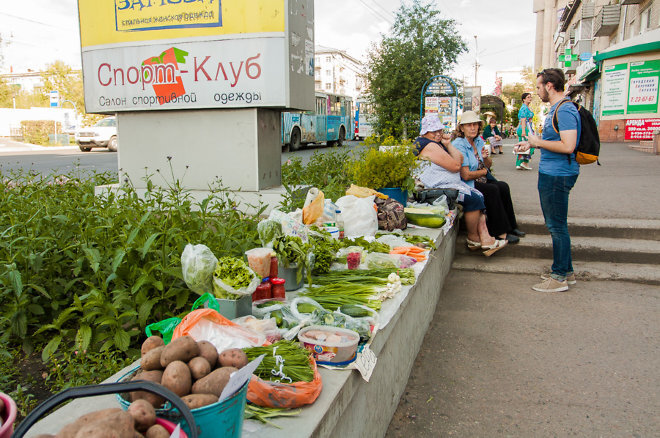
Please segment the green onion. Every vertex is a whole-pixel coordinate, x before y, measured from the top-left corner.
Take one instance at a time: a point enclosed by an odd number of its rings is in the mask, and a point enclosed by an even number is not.
[[[325,274],[313,277],[313,284],[320,285],[325,285],[333,283],[345,282],[350,283],[360,283],[365,285],[382,286],[387,284],[387,277],[393,272],[397,274],[401,279],[402,284],[407,285],[411,285],[415,283],[415,275],[412,268],[407,268],[403,269],[377,269],[341,270],[331,271]]]
[[[376,287],[367,285],[359,285],[349,282],[339,282],[321,286],[308,288],[306,292],[300,294],[300,296],[306,296],[313,299],[326,309],[334,311],[343,305],[352,304],[358,304],[365,305],[375,310],[379,310],[381,306],[382,302],[371,298],[376,292]]]
[[[280,365],[276,356],[281,356],[284,362],[282,366],[282,373],[294,382],[304,381],[309,382],[313,381],[314,374],[309,359],[311,353],[307,350],[301,347],[297,342],[291,341],[281,340],[269,346],[248,348],[244,349],[249,361],[256,359],[259,355],[266,354],[260,365],[255,370],[254,374],[265,380],[273,381],[278,380],[284,383],[289,383],[287,378],[272,373],[280,371]]]
[[[245,408],[245,418],[260,421],[261,423],[268,424],[274,427],[282,429],[281,427],[267,420],[270,418],[299,415],[301,411],[300,409],[294,410],[283,408],[277,408],[261,407],[248,403]]]

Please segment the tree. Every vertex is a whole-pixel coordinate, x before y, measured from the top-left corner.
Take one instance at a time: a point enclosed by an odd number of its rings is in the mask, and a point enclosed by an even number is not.
[[[432,76],[445,73],[455,64],[458,56],[467,49],[467,45],[459,35],[454,20],[441,18],[441,13],[430,0],[412,0],[411,4],[404,2],[397,12],[391,36],[383,36],[381,43],[375,46],[369,51],[367,65],[369,71],[366,75],[368,87],[376,117],[376,132],[382,135],[392,135],[399,138],[406,132],[415,132],[419,115],[419,98],[423,84]]]
[[[58,90],[60,97],[60,102],[67,100],[75,104],[77,112],[84,113],[84,99],[82,75],[81,71],[75,71],[63,62],[58,60],[49,65],[41,75],[44,81],[44,89],[46,93],[52,90]]]

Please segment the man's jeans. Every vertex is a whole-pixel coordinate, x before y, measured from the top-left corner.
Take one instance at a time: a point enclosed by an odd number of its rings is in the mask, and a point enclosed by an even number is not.
[[[569,194],[579,175],[567,176],[555,176],[539,173],[538,188],[541,206],[544,216],[546,226],[552,235],[553,251],[552,277],[560,281],[564,281],[567,275],[573,273],[570,236],[568,232],[567,222],[568,204]]]

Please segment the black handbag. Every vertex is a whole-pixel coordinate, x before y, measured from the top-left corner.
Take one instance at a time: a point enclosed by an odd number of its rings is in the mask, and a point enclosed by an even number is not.
[[[414,193],[414,198],[416,202],[432,204],[432,203],[443,195],[445,195],[447,199],[448,206],[450,210],[454,209],[456,200],[459,194],[459,190],[448,188],[437,188],[433,189],[423,189],[418,191]]]

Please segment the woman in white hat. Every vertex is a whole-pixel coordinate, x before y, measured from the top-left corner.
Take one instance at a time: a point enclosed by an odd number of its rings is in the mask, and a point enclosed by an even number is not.
[[[459,173],[462,161],[462,153],[451,144],[450,135],[444,136],[442,131],[443,127],[437,115],[432,114],[424,117],[422,121],[420,135],[414,142],[414,152],[420,159],[428,161],[418,171],[416,177],[426,188],[451,188],[459,191],[457,202],[462,205],[468,234],[467,240],[470,250],[482,250],[484,255],[489,256],[506,246],[507,240],[497,240],[489,234],[484,213],[485,206],[482,194],[462,181]]]
[[[462,180],[471,187],[475,188],[483,194],[487,213],[487,224],[490,234],[501,239],[505,239],[510,243],[519,243],[519,238],[525,235],[518,227],[508,184],[506,182],[497,180],[488,172],[492,163],[483,140],[479,134],[484,123],[474,111],[466,111],[462,116],[458,127],[455,133],[457,137],[452,144],[460,151],[463,156],[460,173]]]

